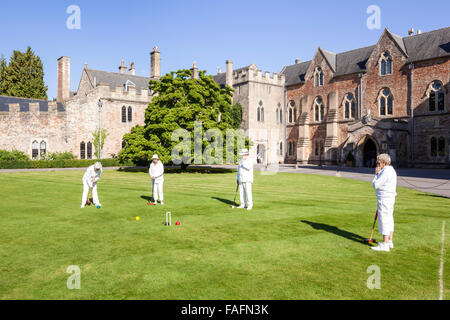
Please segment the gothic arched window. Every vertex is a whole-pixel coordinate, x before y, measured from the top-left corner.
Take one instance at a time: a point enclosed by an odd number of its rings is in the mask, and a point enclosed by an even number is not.
[[[122,123],[126,123],[127,119],[127,111],[125,106],[123,106],[122,109]]]
[[[39,155],[39,145],[38,141],[33,141],[32,144],[32,159],[37,159]]]
[[[80,145],[80,159],[86,159],[86,146],[84,142],[81,142]]]
[[[323,121],[324,119],[324,107],[323,100],[321,97],[317,97],[315,100],[314,105],[314,112],[315,116],[314,118],[316,122]]]
[[[435,81],[430,84],[428,91],[429,91],[429,111],[443,111],[445,108],[445,92],[441,82],[439,81]]]
[[[315,83],[315,87],[318,87],[323,86],[324,78],[323,69],[322,71],[321,67],[317,67],[314,74]]]
[[[132,108],[130,105],[128,108],[128,122],[132,122]]]
[[[356,104],[354,96],[350,93],[349,93],[345,96],[344,101],[344,118],[347,119],[351,119],[356,118]]]
[[[87,159],[92,159],[92,144],[93,143],[89,142],[87,144]]]
[[[41,141],[40,146],[40,155],[41,157],[45,155],[47,151],[47,146],[45,141]]]
[[[388,52],[384,52],[380,59],[380,74],[383,75],[388,75],[392,74],[392,59],[389,53]]]
[[[386,88],[382,90],[381,91],[379,95],[379,112],[380,116],[391,115],[393,115],[393,97],[389,89],[387,88]]]

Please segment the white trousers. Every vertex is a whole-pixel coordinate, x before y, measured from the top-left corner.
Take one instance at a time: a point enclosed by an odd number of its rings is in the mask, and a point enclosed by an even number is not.
[[[240,199],[240,204],[245,206],[248,208],[252,208],[253,206],[252,193],[252,183],[250,182],[242,182],[244,183],[239,183]]]
[[[83,189],[82,202],[81,204],[83,207],[86,203],[88,198],[89,190],[90,190],[89,183],[87,180],[83,179]],[[93,201],[95,205],[99,205],[100,204],[99,202],[97,190],[97,183],[95,183],[93,184],[92,193]]]
[[[395,198],[391,197],[389,198],[378,198],[377,205],[379,221],[378,225],[379,227],[379,233],[383,235],[383,236],[387,236],[394,232],[394,220],[393,216],[394,210]]]
[[[155,182],[155,180],[152,180],[153,195],[153,199],[155,202],[159,200],[162,202],[164,201],[163,192],[163,181],[159,182]],[[159,198],[158,196],[159,194]]]

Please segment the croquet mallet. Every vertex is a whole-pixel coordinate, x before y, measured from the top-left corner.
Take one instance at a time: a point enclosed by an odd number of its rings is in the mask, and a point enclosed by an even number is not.
[[[373,237],[374,229],[378,216],[378,211],[377,209],[373,224],[371,232],[370,237],[369,239],[364,239],[365,243],[369,244],[376,243],[376,240],[371,237]]]

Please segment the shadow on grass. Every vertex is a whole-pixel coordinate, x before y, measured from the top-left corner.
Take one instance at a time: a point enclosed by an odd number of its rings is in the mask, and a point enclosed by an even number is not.
[[[421,193],[416,195],[422,196],[433,197],[437,198],[450,199],[450,197],[443,196],[435,194],[429,194]]]
[[[365,244],[365,238],[362,237],[356,234],[343,230],[340,229],[334,226],[332,226],[325,224],[302,220],[301,222],[309,225],[313,228],[317,230],[323,230],[348,239],[357,242]]]
[[[140,197],[148,202],[153,202],[153,197],[150,197],[148,196],[143,195]]]
[[[227,199],[215,197],[212,197],[212,199],[214,199],[224,203],[228,205],[234,205],[233,201]]]

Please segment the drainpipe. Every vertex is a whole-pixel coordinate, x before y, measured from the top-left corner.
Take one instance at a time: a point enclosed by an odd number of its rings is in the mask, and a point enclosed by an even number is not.
[[[411,166],[414,167],[415,165],[415,150],[414,129],[414,99],[413,90],[414,70],[414,63],[409,64],[410,74],[410,79],[411,83],[410,88],[411,92],[410,93],[410,109],[411,129],[410,127],[411,135]]]
[[[286,122],[287,116],[287,93],[286,84],[283,84],[284,96],[284,107],[283,120],[284,138],[283,152],[284,158],[284,163],[286,163],[287,157],[287,126]]]
[[[360,120],[362,118],[363,104],[363,81],[362,83],[363,77],[363,73],[359,73],[360,84],[359,85],[359,98],[358,96],[359,104],[359,116]]]

